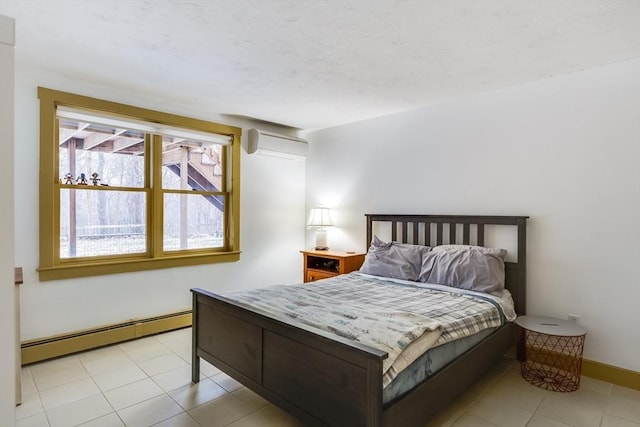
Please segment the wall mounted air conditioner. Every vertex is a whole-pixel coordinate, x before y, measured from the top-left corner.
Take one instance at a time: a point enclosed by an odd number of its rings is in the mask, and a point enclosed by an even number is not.
[[[248,130],[248,143],[247,152],[250,154],[258,154],[297,160],[306,158],[308,150],[308,144],[306,140],[300,138],[278,134],[253,128]]]

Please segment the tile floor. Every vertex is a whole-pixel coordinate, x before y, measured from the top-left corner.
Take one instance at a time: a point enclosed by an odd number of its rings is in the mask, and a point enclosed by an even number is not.
[[[267,402],[206,362],[201,362],[201,381],[196,385],[190,384],[190,349],[191,329],[187,328],[36,364],[23,368],[23,404],[17,408],[17,427],[123,427],[153,426],[162,427],[202,427],[225,426],[237,427],[302,426],[298,421]],[[640,427],[640,392],[584,377],[579,390],[572,393],[555,393],[532,386],[522,379],[515,361],[506,358],[457,400],[437,414],[428,425],[463,427],[503,426],[556,427]]]

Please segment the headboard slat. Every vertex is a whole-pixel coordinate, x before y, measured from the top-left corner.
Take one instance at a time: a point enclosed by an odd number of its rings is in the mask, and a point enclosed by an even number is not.
[[[464,223],[463,226],[463,244],[468,245],[470,244],[470,224],[466,223]]]
[[[443,243],[443,224],[442,222],[438,222],[436,226],[436,244],[438,245],[442,245]]]
[[[426,246],[430,246],[431,244],[431,222],[425,222],[425,244]]]
[[[484,224],[477,224],[477,245],[480,246],[484,246]]]
[[[453,222],[449,224],[449,239],[448,243],[451,244],[456,244],[456,234],[457,224]]]

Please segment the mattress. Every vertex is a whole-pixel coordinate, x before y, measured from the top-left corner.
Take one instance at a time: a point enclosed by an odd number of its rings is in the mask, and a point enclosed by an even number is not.
[[[471,336],[455,340],[437,347],[430,349],[397,375],[390,384],[383,389],[383,402],[385,405],[391,403],[396,399],[401,397],[414,387],[433,375],[497,330],[499,328],[486,329]]]

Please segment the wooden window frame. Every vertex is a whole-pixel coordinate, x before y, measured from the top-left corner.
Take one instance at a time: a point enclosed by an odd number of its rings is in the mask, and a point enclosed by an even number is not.
[[[39,279],[43,281],[195,265],[238,261],[240,256],[239,240],[240,198],[240,147],[241,129],[236,127],[74,94],[39,87],[40,115],[39,234],[40,238]],[[147,205],[148,224],[147,237],[151,239],[150,250],[144,254],[68,259],[61,260],[59,252],[60,236],[60,190],[65,186],[60,183],[57,110],[59,106],[119,116],[125,119],[135,120],[188,129],[197,131],[229,136],[232,142],[224,149],[226,165],[224,176],[228,197],[225,209],[225,238],[223,248],[199,249],[164,252],[162,248],[162,191],[157,184],[157,177],[153,178]],[[161,153],[153,153],[148,159],[152,173],[159,174],[162,162]]]

